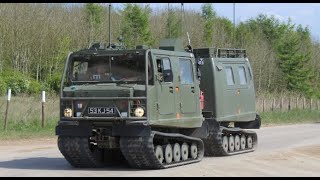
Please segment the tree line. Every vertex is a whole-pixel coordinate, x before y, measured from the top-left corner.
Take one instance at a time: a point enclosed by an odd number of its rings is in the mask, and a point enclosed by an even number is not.
[[[272,16],[261,14],[235,26],[229,19],[217,15],[213,5],[209,3],[203,4],[200,10],[183,10],[177,7],[157,7],[152,9],[149,5],[127,3],[120,7],[112,7],[110,22],[112,32],[111,42],[116,43],[118,37],[122,37],[127,49],[140,44],[145,44],[157,49],[161,38],[183,38],[184,44],[187,45],[187,31],[190,35],[191,43],[194,48],[201,47],[240,48],[246,50],[253,69],[256,92],[280,93],[287,92],[299,93],[306,96],[320,97],[320,84],[319,41],[312,38],[309,28],[292,22],[289,18],[285,23]],[[45,4],[19,3],[8,4],[2,3],[0,7],[0,94],[3,95],[9,86],[14,94],[23,93],[36,93],[42,90],[58,90],[64,61],[69,52],[89,47],[92,42],[109,42],[109,11],[108,4],[87,3],[79,5],[52,3]]]

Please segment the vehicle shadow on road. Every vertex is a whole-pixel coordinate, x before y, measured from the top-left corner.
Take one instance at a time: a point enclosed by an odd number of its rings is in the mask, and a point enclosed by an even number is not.
[[[140,169],[134,169],[130,168],[127,164],[121,164],[107,165],[103,168],[75,168],[70,165],[64,158],[53,158],[43,157],[39,157],[37,158],[32,158],[18,159],[0,162],[0,168],[15,169],[21,169],[42,170],[75,170],[75,171],[79,170],[102,171],[106,171],[110,170],[115,171],[136,171]]]

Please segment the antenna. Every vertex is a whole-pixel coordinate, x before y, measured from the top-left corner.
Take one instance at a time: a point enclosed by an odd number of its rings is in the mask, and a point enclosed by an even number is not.
[[[169,38],[171,38],[171,34],[170,25],[168,22],[168,28],[169,34]],[[168,4],[168,20],[169,18],[170,10],[169,6],[169,2]]]
[[[107,47],[111,48],[111,2],[109,5],[109,46]]]
[[[233,46],[235,46],[235,27],[236,29],[235,24],[235,3],[233,3]]]
[[[193,50],[191,46],[190,39],[188,31],[187,33],[188,45],[187,46],[190,52],[193,52]]]
[[[190,39],[188,31],[187,33],[188,45],[190,45]]]
[[[183,32],[183,14],[184,12],[183,3],[181,3],[181,35]]]

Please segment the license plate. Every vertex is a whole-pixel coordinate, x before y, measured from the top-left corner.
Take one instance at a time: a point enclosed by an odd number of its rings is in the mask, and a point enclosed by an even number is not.
[[[115,114],[115,109],[112,107],[89,107],[88,109],[88,113],[91,114]]]

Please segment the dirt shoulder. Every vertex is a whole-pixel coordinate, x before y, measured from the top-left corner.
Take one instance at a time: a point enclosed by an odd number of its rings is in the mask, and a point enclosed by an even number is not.
[[[39,144],[44,145],[55,144],[57,141],[57,137],[40,137],[38,138],[30,138],[24,139],[6,140],[0,140],[0,146],[13,145],[34,145]]]

